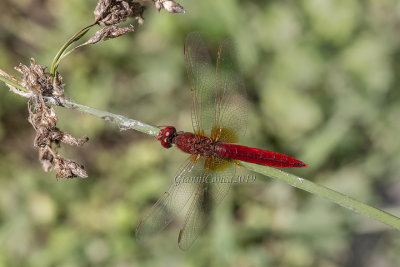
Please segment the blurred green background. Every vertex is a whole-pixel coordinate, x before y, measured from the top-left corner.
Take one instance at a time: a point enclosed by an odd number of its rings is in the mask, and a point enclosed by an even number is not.
[[[184,15],[172,15],[163,11],[158,13],[151,4],[145,14],[145,23],[132,34],[80,50],[64,60],[59,68],[66,84],[66,94],[77,102],[134,118],[153,125],[173,125],[182,130],[191,130],[190,93],[184,65],[183,46],[185,36],[192,31],[199,31],[208,45],[214,60],[219,42],[230,36],[235,40],[250,102],[248,131],[241,144],[268,149],[290,155],[310,164],[310,168],[292,172],[400,216],[400,97],[398,73],[400,69],[400,2],[395,0],[366,1],[339,0],[266,1],[180,0],[188,12]],[[172,181],[173,176],[186,156],[175,149],[165,150],[154,138],[132,131],[122,131],[105,121],[70,110],[57,108],[60,128],[78,137],[88,135],[91,141],[82,148],[61,147],[60,153],[85,165],[89,179],[56,180],[54,172],[44,174],[37,159],[37,151],[32,147],[34,132],[27,120],[27,100],[11,93],[1,83],[0,98],[0,266],[325,266],[397,266],[400,261],[400,232],[330,202],[274,180],[234,187],[230,195],[216,211],[210,225],[188,252],[181,252],[177,245],[178,225],[172,225],[147,244],[139,245],[134,238],[135,226]],[[59,48],[73,33],[92,22],[96,1],[25,0],[21,1],[1,0],[0,5],[0,68],[14,75],[13,67],[34,57],[40,65],[48,65]]]

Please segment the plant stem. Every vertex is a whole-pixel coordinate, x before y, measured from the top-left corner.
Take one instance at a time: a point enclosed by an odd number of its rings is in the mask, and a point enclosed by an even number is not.
[[[275,179],[281,180],[293,186],[324,198],[336,203],[352,211],[360,213],[365,215],[390,226],[399,230],[400,230],[400,218],[397,217],[391,214],[368,205],[358,201],[350,197],[321,185],[316,184],[300,177],[290,174],[278,169],[266,166],[243,162],[240,162],[243,166],[250,170]]]
[[[87,106],[76,103],[74,101],[67,99],[60,99],[61,105],[59,105],[70,109],[74,109],[87,114],[90,114],[97,117],[116,124],[122,129],[132,129],[152,136],[156,138],[160,129],[157,127],[149,125],[145,123],[116,114],[106,111],[100,110]],[[53,98],[45,98],[47,103],[56,104],[57,101]]]
[[[145,123],[116,114],[109,112],[97,109],[76,103],[72,100],[63,98],[55,97],[42,97],[47,103],[52,105],[65,107],[65,108],[77,110],[84,113],[92,115],[105,120],[116,124],[122,129],[130,129],[138,131],[152,136],[157,137],[158,133],[160,129],[157,127],[149,125]],[[11,88],[13,92],[26,98],[32,97],[32,93],[28,91],[19,84],[8,77],[8,75],[0,69],[0,80],[2,81]],[[17,87],[18,91],[15,90]]]
[[[400,218],[388,213],[358,201],[343,194],[323,186],[319,185],[300,177],[290,174],[278,169],[266,166],[243,162],[240,164],[250,170],[272,178],[281,180],[293,186],[332,201],[342,206],[351,210],[365,215],[390,226],[400,230]],[[123,129],[131,129],[156,137],[158,136],[159,128],[116,114],[75,103],[74,101],[63,98],[44,97],[44,100],[49,104],[77,110],[97,117],[116,124]],[[31,94],[19,84],[6,76],[1,76],[6,74],[0,70],[0,80],[11,86],[18,88],[18,91],[14,90],[12,91],[22,96],[29,98]]]
[[[27,90],[21,85],[16,81],[15,81],[11,78],[9,78],[9,75],[0,69],[0,80],[7,84],[8,85],[12,86],[19,89],[20,90],[27,93],[30,92]]]

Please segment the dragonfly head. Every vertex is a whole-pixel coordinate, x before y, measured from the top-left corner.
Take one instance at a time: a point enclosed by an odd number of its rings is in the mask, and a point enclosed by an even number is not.
[[[162,146],[166,148],[170,148],[172,145],[172,141],[175,136],[176,136],[176,131],[175,127],[171,126],[169,126],[160,130],[160,131],[157,138],[161,143]]]

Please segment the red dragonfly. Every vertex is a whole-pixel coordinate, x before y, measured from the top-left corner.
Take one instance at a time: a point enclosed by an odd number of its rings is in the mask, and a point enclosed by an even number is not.
[[[190,155],[175,175],[174,182],[140,222],[136,230],[136,237],[139,241],[144,240],[164,229],[182,211],[186,213],[178,238],[178,245],[183,250],[188,249],[200,234],[207,222],[211,208],[219,204],[228,192],[231,182],[209,182],[213,181],[222,181],[215,178],[222,177],[234,177],[241,161],[270,166],[287,168],[300,167],[307,167],[307,164],[286,155],[261,149],[248,147],[235,144],[245,134],[247,122],[247,107],[245,97],[246,93],[243,81],[237,69],[232,42],[228,39],[220,44],[217,61],[216,74],[211,68],[211,61],[206,46],[199,33],[194,32],[188,35],[185,41],[184,53],[186,66],[193,96],[192,123],[194,133],[188,132],[178,132],[171,125],[160,130],[158,139],[163,147],[169,148],[174,144],[181,150]]]

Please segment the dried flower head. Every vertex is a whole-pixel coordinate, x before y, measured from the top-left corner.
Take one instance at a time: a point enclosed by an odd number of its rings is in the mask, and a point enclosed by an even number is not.
[[[102,26],[110,25],[114,25],[124,21],[129,17],[132,17],[139,20],[139,22],[143,20],[142,14],[143,14],[145,8],[140,3],[129,0],[99,0],[97,5],[94,11],[95,19],[95,23],[96,23]]]
[[[156,8],[159,12],[161,9],[165,9],[167,12],[175,14],[176,13],[186,13],[185,9],[178,3],[172,0],[153,0]]]
[[[30,66],[29,67],[22,64],[14,68],[22,74],[21,83],[22,86],[36,94],[44,96],[55,96],[64,97],[64,90],[61,76],[58,74],[54,80],[52,76],[49,73],[45,72],[46,66],[37,65],[35,59],[31,58]]]
[[[56,177],[59,178],[72,178],[77,177],[86,178],[88,177],[86,171],[85,171],[83,166],[79,164],[72,160],[63,158],[55,158],[54,161],[54,168],[56,172]]]
[[[105,27],[97,31],[93,37],[88,40],[85,44],[95,44],[102,40],[106,40],[119,37],[127,33],[132,32],[134,31],[134,27],[131,25],[127,27],[120,27],[113,25],[114,26]]]
[[[44,98],[51,97],[59,103],[64,96],[64,90],[60,74],[53,78],[49,73],[45,72],[46,66],[37,65],[34,59],[31,59],[31,63],[29,67],[21,64],[16,68],[22,75],[20,83],[32,94],[28,102],[29,117],[28,119],[36,132],[34,142],[34,146],[39,149],[39,160],[46,172],[54,168],[57,174],[57,178],[87,177],[86,173],[81,165],[69,159],[64,159],[57,154],[54,147],[57,147],[60,142],[74,146],[80,146],[87,142],[89,138],[85,137],[79,139],[75,138],[71,135],[62,131],[56,127],[58,118],[54,109],[45,103]]]

